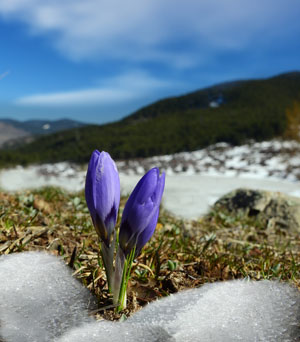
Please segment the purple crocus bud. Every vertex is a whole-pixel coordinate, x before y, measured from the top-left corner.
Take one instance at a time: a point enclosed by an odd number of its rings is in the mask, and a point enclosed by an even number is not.
[[[119,236],[119,244],[125,255],[128,255],[134,246],[136,246],[136,251],[139,252],[152,235],[155,229],[158,217],[160,203],[164,189],[165,179],[165,174],[159,175],[159,168],[153,168],[142,177],[131,194],[125,206],[122,217]]]
[[[140,235],[138,236],[136,246],[136,250],[135,255],[137,256],[139,255],[141,250],[150,239],[152,236],[155,230],[157,224],[159,213],[159,208],[157,208],[157,211],[153,216],[151,220],[148,225]]]
[[[120,181],[116,165],[108,153],[95,150],[92,154],[88,167],[86,178],[85,193],[86,202],[90,212],[94,226],[101,240],[109,247],[111,240],[111,236],[116,224],[120,199]]]

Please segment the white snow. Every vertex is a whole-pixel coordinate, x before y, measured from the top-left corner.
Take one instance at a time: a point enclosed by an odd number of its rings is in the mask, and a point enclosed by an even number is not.
[[[298,341],[300,337],[299,319],[300,315],[300,294],[298,290],[285,284],[269,281],[262,281],[256,282],[241,280],[209,284],[208,283],[199,288],[181,292],[150,304],[131,317],[128,322],[159,325],[178,341],[191,342],[199,341],[212,342],[220,341],[224,342],[239,341],[249,342],[256,341],[266,342],[273,341]]]
[[[50,124],[45,124],[41,127],[45,130],[51,129],[49,128],[51,127]]]
[[[29,167],[23,167],[19,166],[15,168],[11,169],[2,170],[0,174],[0,188],[6,191],[16,191],[41,187],[46,186],[56,186],[61,187],[69,191],[81,191],[84,187],[85,175],[85,171],[81,171],[78,167],[75,168],[74,166],[67,163],[59,163],[55,164],[34,165]]]
[[[249,342],[256,341],[264,342],[277,341],[284,341],[288,342],[299,341],[300,335],[299,321],[300,317],[300,292],[295,288],[286,284],[273,281],[253,281],[239,280],[206,284],[196,289],[186,290],[149,304],[124,322],[96,321],[88,316],[87,309],[92,307],[91,302],[92,298],[88,291],[78,281],[73,278],[69,269],[59,258],[39,252],[25,252],[0,257],[0,340],[7,342],[108,342],[184,342],[213,342],[220,341],[224,342],[239,341]]]
[[[79,328],[72,329],[55,342],[131,342],[175,342],[176,340],[161,327],[158,325],[135,323],[115,323],[104,321],[89,323]]]
[[[256,178],[237,177],[227,176],[229,177],[214,175],[216,176],[200,175],[187,175],[177,174],[175,175],[168,175],[166,178],[165,190],[162,203],[167,210],[176,215],[186,218],[196,218],[207,211],[211,205],[226,193],[240,187],[246,187],[252,189],[257,189],[277,191],[289,194],[295,196],[299,196],[300,192],[300,185],[286,181],[262,179],[258,177]],[[120,180],[123,191],[123,194],[129,194],[132,190],[139,179],[138,175],[128,175],[120,174]],[[296,191],[298,185],[299,191]]]
[[[258,143],[250,143],[242,146],[232,147],[225,143],[220,143],[198,151],[177,153],[172,155],[159,156],[143,159],[116,162],[120,174],[122,193],[129,194],[142,175],[148,170],[155,166],[166,172],[166,185],[163,200],[164,207],[174,214],[188,219],[197,218],[207,211],[212,204],[225,193],[241,187],[274,191],[279,191],[291,195],[300,197],[300,144],[293,141],[280,141],[275,140]],[[85,171],[75,165],[67,163],[59,163],[32,166],[25,168],[20,167],[0,171],[0,188],[7,191],[15,191],[49,185],[60,186],[69,191],[78,191],[84,189],[85,177]]]
[[[72,327],[91,321],[87,309],[96,307],[90,292],[71,276],[71,270],[57,257],[45,253],[37,252],[28,252],[24,253],[18,253],[0,257],[0,337],[6,342],[49,342]]]

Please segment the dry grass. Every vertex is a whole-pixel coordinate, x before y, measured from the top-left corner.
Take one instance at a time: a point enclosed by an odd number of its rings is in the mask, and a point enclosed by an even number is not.
[[[47,188],[37,191],[13,194],[0,193],[0,254],[5,254],[33,250],[42,250],[62,257],[69,266],[73,268],[75,276],[96,295],[99,301],[99,311],[94,315],[117,320],[123,313],[127,316],[152,300],[185,289],[199,286],[203,283],[248,277],[255,280],[276,278],[293,283],[300,289],[300,240],[297,234],[278,229],[276,230],[264,227],[263,223],[246,217],[235,217],[223,212],[213,212],[198,221],[183,221],[175,218],[162,210],[156,232],[134,264],[128,291],[128,308],[120,314],[116,314],[111,306],[111,299],[107,292],[105,275],[99,255],[99,243],[88,213],[83,194],[69,194],[56,188]],[[125,201],[123,198],[121,205],[121,211]]]

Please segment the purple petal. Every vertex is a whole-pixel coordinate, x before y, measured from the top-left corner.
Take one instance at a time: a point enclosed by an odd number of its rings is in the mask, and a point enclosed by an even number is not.
[[[86,177],[85,195],[87,204],[91,214],[94,225],[100,237],[104,242],[109,243],[109,239],[116,223],[120,198],[120,184],[118,172],[115,164],[108,153],[95,150],[92,155],[90,160]]]
[[[129,198],[124,208],[120,230],[119,239],[121,248],[124,250],[129,243],[131,246],[131,241],[136,240],[139,235],[148,227],[152,227],[158,212],[164,188],[165,179],[165,175],[159,176],[159,171],[157,168],[153,168],[144,175],[135,188]]]
[[[148,225],[140,235],[138,236],[136,246],[136,255],[138,255],[139,254],[141,250],[150,239],[152,236],[154,232],[156,227],[159,214],[159,208],[158,208],[155,214],[152,218]]]
[[[118,215],[118,210],[119,202],[118,204],[114,204],[110,211],[106,217],[104,221],[104,224],[107,229],[108,233],[108,235],[111,235],[115,227]]]
[[[126,219],[133,228],[132,229],[141,231],[145,228],[154,211],[157,204],[159,205],[157,196],[155,196],[156,188],[158,183],[159,177],[159,171],[157,168],[153,168],[144,175],[135,187],[126,204],[123,212],[122,221]]]
[[[99,151],[95,150],[92,154],[92,155],[90,159],[86,176],[85,191],[85,196],[87,204],[88,207],[90,212],[93,219],[94,220],[96,213],[94,198],[93,193],[93,184],[95,176],[95,172],[97,163],[100,153]]]
[[[161,173],[163,174],[159,177],[157,184],[156,189],[153,195],[153,201],[160,204],[164,190],[165,184],[165,173]]]
[[[94,177],[93,192],[95,206],[96,210],[103,221],[104,222],[107,217],[111,212],[113,207],[119,207],[120,195],[120,184],[118,172],[115,164],[108,153],[102,152],[99,158],[97,163]]]
[[[141,184],[135,196],[136,196],[136,201],[140,204],[142,204],[146,202],[152,195],[156,190],[157,184],[159,177],[159,172],[158,168],[154,168],[150,170],[149,170],[144,177],[140,180]]]

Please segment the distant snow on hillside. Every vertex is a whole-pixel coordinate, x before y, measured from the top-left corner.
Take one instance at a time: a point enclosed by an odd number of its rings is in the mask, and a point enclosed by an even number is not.
[[[198,151],[177,153],[172,155],[158,156],[149,158],[124,161],[117,161],[121,181],[122,193],[129,194],[142,175],[152,167],[158,167],[167,174],[165,191],[163,199],[163,204],[165,208],[174,214],[186,218],[196,218],[205,213],[214,202],[223,195],[228,192],[241,187],[274,191],[278,191],[300,197],[300,144],[296,142],[275,140],[259,143],[251,143],[241,146],[233,147],[223,142]],[[2,170],[0,174],[0,188],[7,191],[15,191],[49,185],[58,186],[70,191],[81,191],[84,187],[86,169],[74,164],[64,163],[36,165],[25,168],[20,166],[14,169]]]
[[[165,170],[167,175],[180,174],[190,175],[195,174],[200,174],[210,176],[220,176],[262,178],[283,179],[294,181],[300,180],[300,143],[293,141],[285,141],[273,140],[257,143],[253,142],[245,145],[233,147],[226,143],[220,143],[212,145],[207,148],[192,152],[184,152],[171,155],[160,156],[143,159],[124,161],[117,162],[118,170],[127,174],[142,174],[152,167],[156,166]]]

